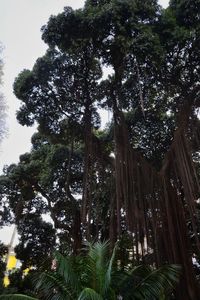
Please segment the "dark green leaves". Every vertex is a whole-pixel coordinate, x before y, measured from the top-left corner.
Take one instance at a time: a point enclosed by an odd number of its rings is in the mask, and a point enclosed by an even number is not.
[[[0,295],[0,299],[5,300],[37,300],[39,299],[35,298],[29,296],[17,294],[6,294],[8,295],[4,294],[6,295]]]

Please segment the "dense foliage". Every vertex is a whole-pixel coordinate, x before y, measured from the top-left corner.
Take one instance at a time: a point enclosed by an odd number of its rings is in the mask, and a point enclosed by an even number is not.
[[[38,299],[55,299],[59,300],[63,299],[82,300],[86,299],[97,300],[101,300],[105,299],[114,300],[119,298],[127,300],[132,299],[164,299],[171,294],[174,286],[177,283],[180,271],[180,267],[173,265],[165,266],[156,270],[146,266],[138,266],[131,269],[130,267],[125,270],[121,270],[115,259],[116,247],[115,247],[109,258],[109,245],[107,242],[101,243],[97,242],[93,244],[89,243],[81,255],[75,256],[69,256],[65,257],[58,252],[54,254],[55,257],[53,261],[52,270],[43,272],[38,275],[33,277],[35,282],[35,293]],[[31,298],[18,294],[8,294],[0,296],[0,299],[29,299]]]

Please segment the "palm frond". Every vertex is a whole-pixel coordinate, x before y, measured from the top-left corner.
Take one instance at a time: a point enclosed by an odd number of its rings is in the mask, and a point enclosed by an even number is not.
[[[115,259],[117,247],[117,243],[116,243],[112,253],[112,255],[109,262],[107,272],[106,270],[105,281],[105,292],[108,289],[111,283],[111,277],[112,273],[113,265]]]
[[[94,290],[90,288],[85,288],[80,294],[78,298],[78,300],[103,300],[103,297],[100,295]]]
[[[94,244],[90,243],[88,243],[88,249],[89,247],[88,256],[90,257],[95,261],[98,268],[104,267],[105,265],[105,260],[107,257],[109,249],[109,242],[107,241],[103,242],[95,242]]]
[[[44,272],[42,273],[41,273],[38,280],[36,284],[36,290],[37,290],[44,294],[47,299],[57,299],[63,299],[63,295],[65,299],[74,299],[74,292],[69,285],[69,288],[64,281],[62,277],[61,278],[58,274],[51,272],[53,273]]]
[[[56,269],[58,274],[64,278],[67,284],[70,284],[71,287],[77,291],[80,291],[80,283],[79,278],[75,272],[75,262],[74,264],[75,258],[71,257],[65,257],[60,253],[55,251],[54,256],[57,262],[57,267]]]
[[[157,299],[159,298],[162,291],[167,295],[167,294],[171,293],[176,283],[178,282],[180,274],[181,269],[180,266],[174,265],[169,265],[160,268],[151,272],[151,273],[138,283],[136,287],[132,289],[130,289],[126,296],[132,296],[125,299],[152,299],[156,298]],[[132,276],[134,276],[134,272],[133,271]]]
[[[7,294],[3,295],[0,295],[0,299],[3,300],[38,300],[38,298],[35,298],[21,294]]]
[[[137,286],[138,283],[142,281],[141,280],[145,278],[150,274],[152,273],[152,269],[150,266],[144,265],[140,265],[135,267],[130,271],[123,270],[119,270],[113,273],[112,276],[112,283],[111,283],[115,290],[119,293],[125,294],[126,292],[130,290],[130,288]]]
[[[88,254],[86,258],[86,262],[85,269],[87,270],[89,286],[91,288],[98,292],[99,294],[103,295],[105,291],[105,287],[106,273],[109,263],[109,255],[108,257],[109,251],[109,243],[107,242],[98,242],[94,243],[87,243],[88,250]]]
[[[135,266],[131,271],[130,273],[132,276],[133,274],[135,278],[136,276],[141,278],[145,278],[152,273],[152,268],[150,266],[146,265],[137,265],[139,266]]]

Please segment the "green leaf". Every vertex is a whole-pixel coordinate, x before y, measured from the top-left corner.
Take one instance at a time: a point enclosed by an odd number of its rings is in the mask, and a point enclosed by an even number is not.
[[[109,263],[108,257],[109,251],[109,244],[106,240],[106,242],[97,242],[93,244],[91,243],[87,243],[87,245],[89,249],[88,255],[86,260],[86,264],[85,268],[89,275],[88,278],[90,282],[89,281],[89,286],[91,287],[100,294],[102,295],[104,294],[107,287],[106,286],[106,273]]]
[[[43,293],[47,298],[48,299],[55,297],[55,294],[58,295],[58,299],[63,299],[63,297],[64,295],[66,299],[74,299],[74,292],[72,289],[73,287],[67,285],[63,279],[63,278],[58,275],[59,274],[53,273],[43,272],[40,276],[38,282],[37,280],[36,289],[37,290]]]
[[[38,300],[38,298],[35,298],[28,296],[20,294],[6,294],[4,295],[0,295],[0,299],[5,300],[9,299],[10,300]]]
[[[73,257],[65,257],[60,253],[55,251],[54,256],[57,261],[57,273],[64,278],[67,284],[70,284],[71,287],[77,291],[80,291],[80,282],[78,277],[76,273],[75,272],[75,264],[73,264]]]
[[[117,247],[117,243],[116,243],[112,253],[112,255],[110,259],[108,267],[105,278],[105,289],[106,291],[109,287],[111,283],[111,281],[112,269],[115,258]]]
[[[139,299],[143,299],[142,297],[146,297],[145,299],[149,299],[153,297],[158,298],[163,291],[165,295],[166,295],[170,293],[173,289],[175,285],[178,281],[181,269],[180,266],[174,265],[167,265],[169,266],[165,266],[153,271],[140,282],[136,287],[132,289],[131,293],[133,298]],[[134,272],[133,271],[132,276],[134,276]]]
[[[78,300],[103,300],[103,297],[97,293],[97,292],[92,289],[88,288],[85,288],[81,293],[78,298]]]

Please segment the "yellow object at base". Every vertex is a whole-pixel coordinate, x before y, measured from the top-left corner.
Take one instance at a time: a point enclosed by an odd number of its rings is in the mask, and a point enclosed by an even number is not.
[[[4,278],[4,286],[7,287],[10,283],[8,276],[6,275]]]
[[[4,285],[6,288],[9,284],[10,283],[9,278],[7,274],[8,274],[8,271],[15,269],[17,265],[17,260],[14,254],[11,254],[8,259],[6,270],[6,274],[4,278]]]

